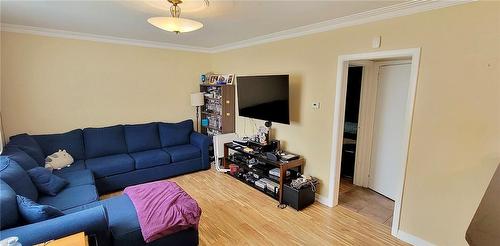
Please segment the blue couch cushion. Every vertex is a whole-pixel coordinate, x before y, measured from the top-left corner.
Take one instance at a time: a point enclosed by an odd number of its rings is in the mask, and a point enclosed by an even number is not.
[[[121,154],[127,153],[127,147],[122,124],[117,126],[113,126],[100,128],[87,128],[83,130],[84,139],[85,147],[85,154],[87,159],[110,155]]]
[[[109,225],[113,238],[122,240],[133,235],[138,233],[142,236],[138,219],[136,211],[134,206],[130,198],[126,195],[120,195],[101,201],[101,202],[107,210],[108,212]]]
[[[24,220],[29,224],[38,222],[57,217],[64,215],[60,210],[52,206],[48,205],[41,205],[25,197],[17,195],[17,203],[19,212]]]
[[[41,196],[38,201],[39,204],[48,205],[55,207],[61,210],[65,210],[83,205],[97,201],[99,198],[97,191],[94,185],[80,185],[82,186],[69,187],[65,188],[59,193],[55,196]]]
[[[156,149],[161,148],[160,137],[159,139],[158,123],[147,123],[149,124],[125,125],[124,128],[126,141],[128,149],[128,152],[140,152],[140,151]]]
[[[178,123],[158,123],[159,130],[162,147],[168,147],[178,145],[188,144],[190,141],[190,135],[193,130],[193,120],[186,120]]]
[[[170,155],[164,151],[160,149],[155,149],[157,150],[149,150],[140,152],[132,153],[129,155],[134,159],[135,163],[135,168],[137,169],[141,169],[162,165],[169,164],[171,161]]]
[[[36,161],[25,152],[20,149],[16,147],[8,147],[3,149],[2,154],[2,155],[7,156],[14,160],[15,161],[25,170],[29,170],[33,168],[41,166],[36,162]]]
[[[32,200],[37,200],[38,196],[37,190],[35,186],[32,182],[26,171],[21,168],[15,161],[6,156],[0,156],[0,179],[6,183],[15,191],[17,195],[21,195],[28,198]]]
[[[16,147],[22,150],[28,154],[30,156],[40,165],[44,165],[45,163],[45,156],[40,146],[35,140],[33,137],[27,134],[18,134],[20,135],[12,136],[10,139],[8,146]]]
[[[18,214],[16,194],[9,185],[4,182],[0,180],[0,208],[1,206],[0,213],[0,229],[5,229],[13,226],[18,223]]]
[[[40,192],[49,195],[54,196],[65,187],[68,183],[66,180],[56,175],[52,174],[51,170],[41,167],[37,167],[26,171],[30,177],[32,181]]]
[[[57,175],[64,173],[68,173],[77,171],[84,170],[86,169],[85,162],[84,160],[80,160],[76,161],[68,167],[65,167],[61,169],[55,169],[54,168],[53,173]]]
[[[121,154],[117,155],[113,155],[102,157],[90,159],[86,160],[86,164],[87,168],[91,170],[96,178],[106,177],[127,172],[134,170],[134,160],[127,154]]]
[[[172,162],[177,162],[192,159],[200,158],[201,156],[201,152],[199,148],[190,144],[185,144],[187,145],[182,145],[165,148],[164,149],[166,152],[170,154]]]
[[[69,183],[67,187],[71,187],[83,185],[94,185],[95,183],[94,177],[91,171],[86,169],[84,170],[78,170],[71,172],[66,172],[55,174],[58,176],[65,179]]]
[[[44,152],[45,156],[51,155],[59,150],[65,150],[76,160],[81,160],[85,159],[84,145],[83,138],[83,134],[81,129],[77,129],[65,133],[57,134],[33,135],[33,137],[38,143]]]

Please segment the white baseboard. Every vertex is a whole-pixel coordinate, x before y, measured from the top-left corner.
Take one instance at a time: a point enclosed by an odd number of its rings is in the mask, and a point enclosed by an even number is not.
[[[397,238],[403,241],[412,245],[419,246],[435,246],[435,244],[429,242],[423,239],[408,233],[403,231],[399,230],[397,236]]]
[[[331,202],[329,201],[331,200],[327,198],[329,197],[326,197],[316,194],[315,199],[317,201],[320,203],[329,207],[333,207]]]

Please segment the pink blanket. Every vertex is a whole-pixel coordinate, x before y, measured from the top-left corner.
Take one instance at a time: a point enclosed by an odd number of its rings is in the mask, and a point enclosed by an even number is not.
[[[158,181],[129,187],[125,188],[124,193],[128,195],[136,209],[144,241],[148,243],[167,235],[192,227],[197,228],[201,214],[201,210],[196,201],[192,198],[175,183],[167,181]]]

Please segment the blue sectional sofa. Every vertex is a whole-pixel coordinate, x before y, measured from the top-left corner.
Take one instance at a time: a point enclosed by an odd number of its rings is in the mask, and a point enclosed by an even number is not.
[[[188,120],[178,123],[167,123],[155,122],[146,124],[126,125],[119,125],[107,127],[78,129],[63,134],[35,135],[22,134],[11,137],[0,157],[1,215],[0,220],[1,224],[0,239],[17,235],[23,245],[29,245],[72,234],[81,231],[94,235],[102,245],[144,245],[135,209],[127,195],[122,195],[99,201],[99,195],[122,189],[128,186],[166,178],[209,168],[208,137],[193,131],[193,122]],[[44,158],[60,149],[65,149],[74,159],[74,163],[69,167],[53,171],[54,174],[67,180],[69,184],[55,196],[50,196],[39,193],[27,173],[29,169],[44,165]],[[40,222],[29,224],[23,222],[17,210],[16,194],[24,196],[40,204],[51,205],[63,211],[65,215]],[[198,241],[198,231],[193,229],[188,229],[157,240],[147,245],[196,245]]]

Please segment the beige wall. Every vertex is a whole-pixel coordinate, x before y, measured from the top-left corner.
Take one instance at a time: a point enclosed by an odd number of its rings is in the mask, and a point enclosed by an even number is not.
[[[164,121],[171,122],[193,117],[194,110],[190,105],[190,93],[199,90],[197,83],[200,75],[209,69],[208,58],[206,54],[85,41],[3,32],[1,41],[2,81],[2,111],[6,136],[24,132],[35,133],[50,133],[91,126],[103,126],[120,123],[135,123],[153,121]]]
[[[243,74],[289,73],[291,77],[291,126],[274,124],[275,136],[285,142],[286,149],[303,155],[307,161],[305,172],[320,178],[323,183],[320,190],[321,196],[327,196],[337,59],[339,55],[380,50],[422,47],[422,52],[403,203],[401,230],[440,245],[465,245],[465,231],[500,157],[500,3],[479,2],[287,40],[210,55],[185,52],[9,33],[2,33],[1,69],[1,103],[6,135],[24,132],[36,133],[59,132],[79,127],[150,121],[155,120],[174,121],[193,116],[193,110],[189,105],[189,93],[197,90],[198,74],[210,70],[217,72]],[[254,130],[254,122],[238,117],[237,128],[240,133],[251,134]],[[379,50],[370,48],[372,36],[382,35],[382,46]],[[311,102],[321,102],[321,108],[317,110],[311,108]]]
[[[372,51],[421,47],[422,51],[404,195],[402,203],[401,230],[440,245],[465,245],[464,235],[468,225],[493,172],[500,158],[500,3],[474,3],[317,34],[212,55],[213,71],[240,74],[291,73],[292,121],[290,126],[275,124],[276,137],[286,141],[287,149],[304,155],[307,161],[305,172],[320,178],[323,183],[320,194],[327,197],[331,142],[337,59],[339,55]],[[253,132],[253,123],[239,116],[237,123],[238,132]],[[371,37],[382,35],[382,48],[371,49]],[[317,110],[312,109],[311,102],[321,102],[321,108]]]

